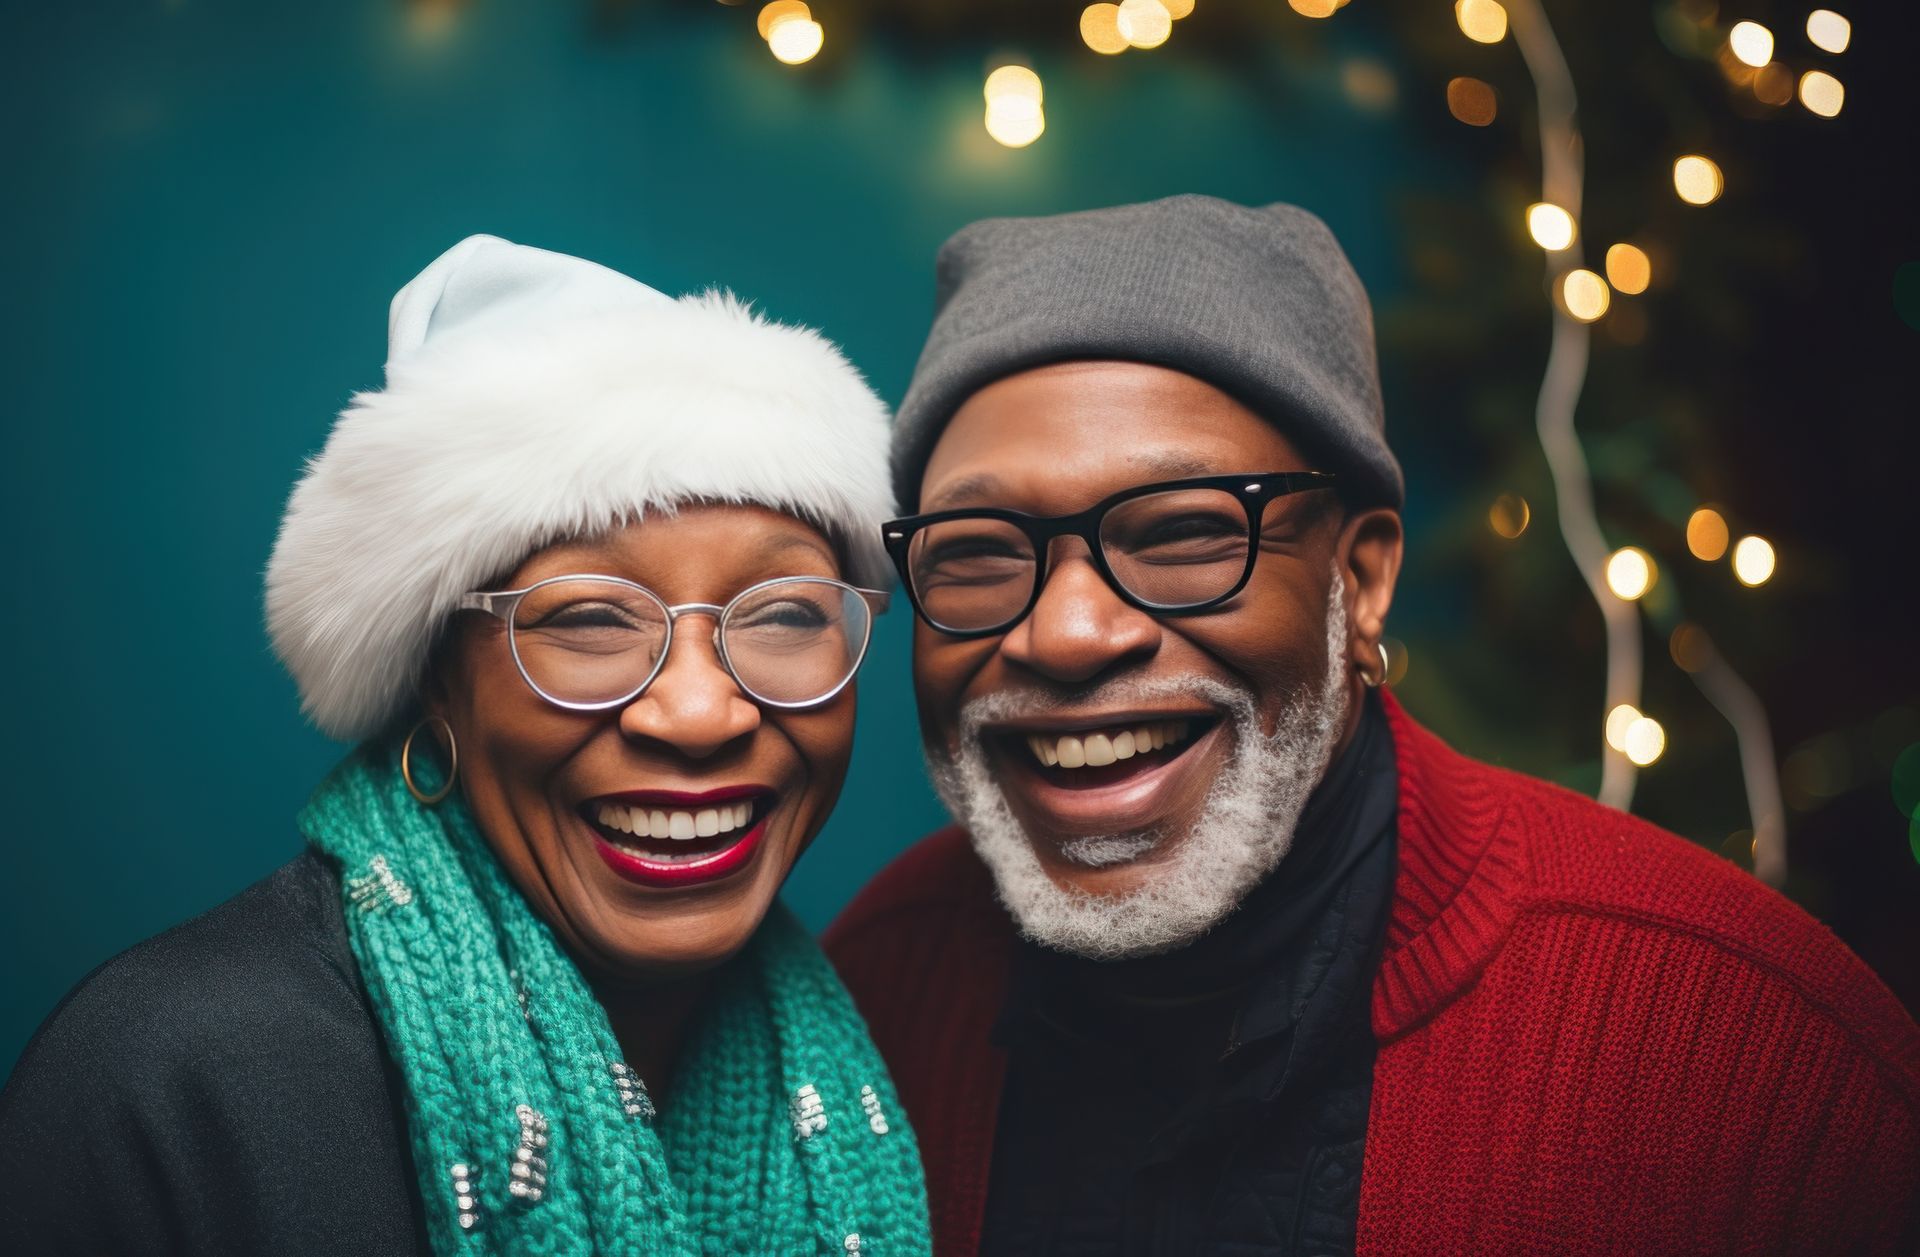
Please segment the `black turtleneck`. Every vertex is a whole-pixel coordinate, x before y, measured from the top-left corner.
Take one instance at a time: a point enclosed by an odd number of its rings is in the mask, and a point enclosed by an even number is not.
[[[1010,1056],[997,1127],[981,1252],[987,1257],[1182,1256],[1352,1252],[1375,1045],[1369,1022],[1370,994],[1392,893],[1397,785],[1391,738],[1378,704],[1369,694],[1355,737],[1330,766],[1303,813],[1282,864],[1219,927],[1173,953],[1119,962],[1090,961],[1022,942],[1016,950],[1006,1004],[995,1034]]]

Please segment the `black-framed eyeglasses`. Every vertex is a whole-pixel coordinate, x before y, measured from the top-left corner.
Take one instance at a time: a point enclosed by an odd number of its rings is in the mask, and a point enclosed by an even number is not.
[[[506,622],[510,652],[527,685],[549,703],[571,710],[594,711],[622,706],[637,699],[664,667],[677,621],[688,614],[714,618],[713,642],[721,664],[749,699],[773,708],[794,709],[816,706],[837,696],[855,676],[870,642],[873,617],[886,611],[890,595],[829,578],[800,576],[774,578],[748,587],[724,605],[700,603],[670,605],[648,588],[620,577],[584,574],[551,577],[519,590],[467,593],[457,602],[458,609],[486,612]]]
[[[935,630],[964,639],[1004,632],[1030,613],[1044,587],[1050,543],[1061,536],[1077,536],[1087,544],[1093,564],[1116,594],[1131,606],[1158,615],[1194,614],[1229,600],[1245,586],[1254,568],[1266,505],[1280,496],[1334,487],[1335,474],[1309,471],[1210,476],[1141,485],[1117,493],[1076,514],[1041,518],[1001,508],[957,509],[900,518],[883,525],[882,537],[916,613]]]

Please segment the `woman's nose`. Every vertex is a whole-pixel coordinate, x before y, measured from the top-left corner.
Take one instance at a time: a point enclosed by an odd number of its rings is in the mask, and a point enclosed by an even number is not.
[[[761,722],[760,708],[747,698],[721,662],[711,636],[697,625],[675,633],[664,666],[645,691],[621,711],[620,726],[624,735],[663,742],[690,758],[702,759],[756,730]]]

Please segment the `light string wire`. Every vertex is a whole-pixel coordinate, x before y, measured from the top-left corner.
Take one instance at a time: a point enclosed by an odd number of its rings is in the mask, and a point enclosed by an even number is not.
[[[1575,428],[1575,414],[1588,370],[1591,330],[1550,297],[1555,325],[1536,403],[1536,429],[1554,485],[1557,517],[1563,541],[1604,619],[1607,647],[1604,715],[1622,704],[1639,708],[1644,670],[1641,616],[1637,604],[1613,595],[1604,577],[1609,551],[1593,505],[1591,472]],[[1535,87],[1542,167],[1542,201],[1563,207],[1581,224],[1584,188],[1583,145],[1577,119],[1577,96],[1567,61],[1539,0],[1506,0],[1511,32]],[[1769,724],[1759,696],[1702,636],[1708,659],[1691,676],[1700,690],[1733,728],[1739,748],[1754,844],[1754,873],[1764,882],[1778,887],[1786,876],[1786,830]],[[1597,798],[1610,806],[1629,811],[1637,779],[1636,765],[1601,736],[1602,778]],[[1568,272],[1584,264],[1579,232],[1571,248],[1546,254],[1545,270],[1550,293],[1558,290]]]

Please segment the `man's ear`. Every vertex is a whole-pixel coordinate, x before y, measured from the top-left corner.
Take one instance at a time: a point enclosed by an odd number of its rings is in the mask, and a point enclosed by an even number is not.
[[[1350,515],[1342,528],[1337,555],[1347,587],[1349,622],[1349,651],[1352,663],[1366,676],[1371,676],[1380,668],[1380,645],[1403,557],[1403,533],[1400,517],[1394,509],[1378,508]]]

